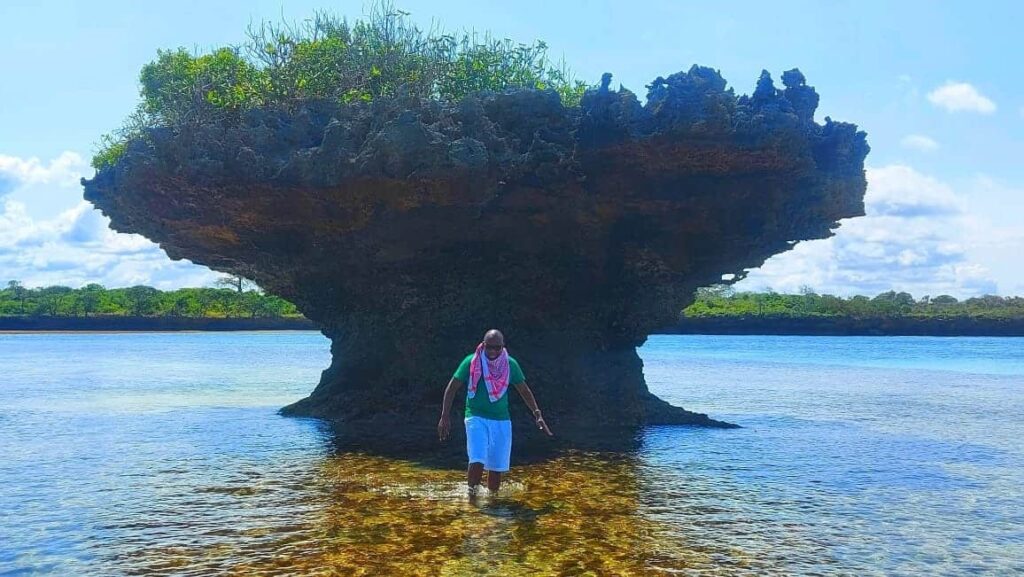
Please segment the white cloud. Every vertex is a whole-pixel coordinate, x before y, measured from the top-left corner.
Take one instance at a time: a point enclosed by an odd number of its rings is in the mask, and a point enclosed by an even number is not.
[[[950,81],[944,85],[934,90],[927,95],[928,100],[935,105],[945,109],[950,112],[969,111],[990,114],[996,110],[996,104],[991,100],[983,95],[972,85],[968,83]]]
[[[0,198],[8,198],[22,202],[27,208],[27,213],[34,218],[49,218],[79,201],[82,193],[79,182],[82,177],[91,174],[92,170],[79,153],[66,151],[53,158],[45,161],[35,157],[22,157],[0,154]]]
[[[949,186],[931,177],[922,174],[907,166],[893,165],[887,167],[868,170],[869,186],[865,196],[866,212],[871,216],[920,217],[925,216],[953,215],[965,212],[965,203]]]
[[[185,286],[206,286],[212,284],[218,274],[206,268],[183,261],[171,261],[157,245],[138,235],[119,234],[108,227],[110,221],[84,200],[50,219],[37,220],[29,216],[23,203],[7,199],[0,214],[0,281],[20,280],[27,286],[63,285],[77,287],[93,282],[112,287],[146,284],[165,290]]]
[[[35,157],[25,159],[14,156],[0,154],[0,176],[17,183],[38,184],[76,185],[88,166],[82,157],[77,152],[65,151],[56,158],[45,164]]]
[[[79,153],[67,151],[48,161],[0,154],[0,282],[19,280],[30,286],[64,285],[76,287],[95,282],[111,287],[146,284],[162,289],[209,285],[218,277],[217,273],[185,261],[172,261],[157,245],[138,235],[119,234],[109,228],[109,220],[82,199],[79,179],[92,170]]]
[[[985,267],[1001,280],[1000,285],[1009,294],[1024,295],[1024,274],[1019,264],[1024,250],[1024,229],[1020,224],[1024,218],[1024,186],[984,175],[979,175],[963,183],[971,214],[974,218],[970,223],[973,241],[968,247],[971,260]]]
[[[873,295],[890,290],[907,291],[917,296],[947,294],[963,297],[997,292],[998,287],[988,266],[973,258],[972,253],[984,230],[984,223],[968,210],[967,202],[948,185],[906,166],[896,165],[867,170],[868,188],[865,198],[866,216],[844,221],[834,238],[798,243],[792,251],[772,257],[737,286],[742,290],[761,290],[768,287],[785,292],[797,292],[801,286],[810,285],[820,292],[847,296],[855,294]]]
[[[901,140],[901,146],[923,152],[930,152],[939,148],[938,142],[926,136],[914,134],[912,134],[905,137]]]
[[[0,154],[0,282],[19,280],[30,286],[64,285],[76,287],[96,282],[111,287],[145,284],[164,289],[210,285],[219,276],[205,267],[185,261],[173,261],[155,244],[137,235],[123,235],[110,230],[110,220],[83,200],[79,180],[90,169],[78,153],[66,152],[47,162]]]

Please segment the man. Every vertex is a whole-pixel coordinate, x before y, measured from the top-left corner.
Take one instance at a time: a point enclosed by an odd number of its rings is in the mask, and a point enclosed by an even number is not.
[[[502,332],[496,330],[489,330],[475,352],[465,357],[445,389],[438,431],[440,440],[445,441],[450,435],[450,406],[460,388],[468,382],[465,415],[468,461],[467,482],[471,491],[480,484],[484,468],[488,471],[487,486],[490,491],[496,492],[500,486],[502,473],[509,470],[511,443],[511,423],[508,407],[507,386],[513,385],[531,411],[538,427],[550,436],[552,433],[545,422],[517,361],[506,353]]]

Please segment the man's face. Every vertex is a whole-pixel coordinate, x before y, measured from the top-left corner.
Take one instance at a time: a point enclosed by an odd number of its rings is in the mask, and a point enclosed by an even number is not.
[[[499,357],[504,346],[503,340],[499,337],[494,337],[490,338],[486,338],[484,342],[485,353],[488,358],[493,360]]]

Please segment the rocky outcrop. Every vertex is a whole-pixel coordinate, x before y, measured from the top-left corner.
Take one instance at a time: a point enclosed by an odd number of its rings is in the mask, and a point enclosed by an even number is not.
[[[849,123],[812,121],[817,96],[797,70],[784,74],[785,90],[776,89],[766,72],[753,95],[737,97],[715,70],[698,67],[652,82],[645,106],[629,90],[609,90],[610,76],[577,107],[565,108],[554,91],[522,90],[483,94],[451,104],[399,98],[365,103],[303,102],[293,110],[257,109],[214,123],[156,129],[129,144],[121,161],[84,182],[85,196],[111,218],[115,230],[141,234],[159,243],[167,254],[255,280],[260,286],[291,301],[332,340],[333,362],[310,397],[287,408],[286,413],[330,418],[360,432],[427,430],[435,425],[442,389],[459,361],[491,327],[503,330],[511,353],[518,358],[551,422],[583,439],[593,430],[657,423],[726,425],[663,403],[647,391],[636,349],[651,332],[674,323],[696,289],[757,266],[800,240],[829,237],[838,220],[863,214],[865,135]]]

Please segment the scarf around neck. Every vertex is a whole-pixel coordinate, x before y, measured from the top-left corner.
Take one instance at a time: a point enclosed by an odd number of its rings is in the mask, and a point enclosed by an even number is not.
[[[484,352],[484,344],[482,341],[477,347],[470,364],[470,376],[468,386],[468,398],[475,398],[478,382],[482,376],[486,384],[488,395],[491,402],[495,402],[500,399],[505,392],[509,384],[509,358],[507,350],[503,347],[499,356],[493,360],[489,359]]]

